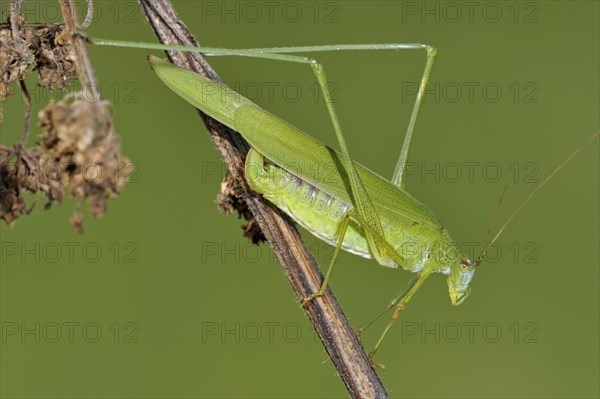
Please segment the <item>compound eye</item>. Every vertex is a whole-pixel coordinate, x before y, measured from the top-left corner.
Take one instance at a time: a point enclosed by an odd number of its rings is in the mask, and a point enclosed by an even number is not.
[[[467,259],[463,260],[462,259],[460,263],[463,268],[467,268],[467,267],[471,266],[471,261]]]

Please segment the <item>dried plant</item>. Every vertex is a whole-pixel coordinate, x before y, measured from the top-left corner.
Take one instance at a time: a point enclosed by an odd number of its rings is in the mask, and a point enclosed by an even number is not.
[[[65,90],[78,74],[90,75],[90,71],[78,71],[76,67],[78,55],[73,44],[73,36],[64,24],[49,24],[27,25],[24,17],[13,12],[4,24],[0,24],[0,102],[12,94],[10,83],[18,82],[26,102],[25,127],[21,140],[11,148],[0,143],[0,216],[10,227],[21,214],[29,214],[33,206],[27,207],[24,193],[45,194],[47,201],[44,209],[49,209],[53,202],[62,203],[66,187],[72,196],[80,200],[71,219],[71,223],[79,232],[83,232],[81,205],[87,199],[89,212],[94,218],[106,214],[108,199],[116,196],[122,192],[133,165],[126,157],[122,156],[120,139],[113,127],[110,102],[104,101],[89,102],[75,94],[71,99],[49,103],[38,115],[39,121],[41,146],[25,148],[29,133],[30,103],[24,81],[30,72],[38,71],[38,85],[48,89]],[[4,119],[0,103],[0,125]]]
[[[69,103],[62,101],[50,104],[39,113],[39,126],[43,129],[42,144],[49,152],[53,163],[58,166],[59,174],[62,183],[69,186],[71,195],[82,200],[89,199],[89,212],[94,217],[103,216],[107,209],[107,198],[115,197],[123,191],[130,171],[133,166],[129,160],[121,155],[120,138],[115,134],[110,113],[110,105],[107,101],[91,102],[77,99]],[[82,218],[77,208],[74,226],[81,231],[81,225],[77,221]]]

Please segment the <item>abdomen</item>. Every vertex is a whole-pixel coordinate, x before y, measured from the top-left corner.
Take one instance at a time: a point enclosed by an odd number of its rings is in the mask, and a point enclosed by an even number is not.
[[[255,150],[250,150],[246,162],[246,178],[251,188],[258,192],[314,235],[331,245],[337,246],[341,226],[344,218],[352,209],[352,205],[342,201],[268,161]],[[391,267],[400,266],[405,269],[413,271],[421,270],[426,261],[432,240],[431,227],[403,218],[390,220],[384,214],[380,214],[381,223],[387,240],[406,261],[399,265],[393,259],[384,259],[381,265]],[[342,250],[367,258],[372,258],[363,229],[351,218],[341,246]]]

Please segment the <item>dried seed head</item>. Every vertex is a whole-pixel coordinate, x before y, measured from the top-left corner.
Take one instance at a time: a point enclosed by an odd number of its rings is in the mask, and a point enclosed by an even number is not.
[[[25,79],[29,68],[34,62],[35,58],[33,53],[29,47],[28,33],[25,27],[24,18],[20,15],[17,21],[19,27],[18,40],[15,41],[15,38],[10,27],[4,29],[0,29],[0,82],[7,84],[19,80]],[[7,93],[6,88],[0,91],[0,100],[4,98],[1,95],[2,92]]]
[[[15,168],[3,163],[0,166],[0,217],[11,227],[14,223],[14,222],[26,207],[26,204],[22,196],[19,182]]]
[[[108,102],[103,101],[90,103],[83,100],[76,100],[71,103],[60,101],[49,105],[39,113],[39,126],[43,129],[42,142],[52,155],[53,161],[61,166],[62,183],[70,185],[71,194],[78,199],[88,199],[89,212],[94,218],[106,214],[108,198],[115,197],[122,192],[133,166],[129,160],[121,155],[120,139],[114,132]],[[72,223],[77,229],[81,229],[82,215],[72,218]]]
[[[10,227],[21,214],[29,213],[23,194],[27,192],[36,193],[45,193],[47,200],[45,207],[49,208],[53,202],[63,202],[63,188],[60,176],[52,172],[50,157],[38,147],[23,150],[18,147],[13,150],[4,153],[0,158],[0,218],[6,221]]]
[[[31,26],[25,25],[25,18],[21,15],[17,18],[18,32],[18,40],[15,39],[9,24],[0,29],[0,100],[9,95],[8,84],[17,80],[24,80],[32,67],[39,72],[39,85],[46,88],[64,90],[76,76],[75,59],[72,45],[70,40],[61,39],[65,32],[63,25],[51,24],[35,29]]]
[[[254,245],[267,240],[244,200],[239,196],[239,190],[236,186],[234,181],[230,174],[227,174],[225,178],[221,183],[220,193],[217,196],[216,202],[219,210],[227,215],[231,215],[236,210],[239,218],[243,218],[249,222],[240,226],[244,231],[244,236],[248,238]]]
[[[70,40],[57,39],[65,34],[64,27],[54,25],[49,27],[37,30],[32,36],[30,40],[30,47],[34,54],[36,63],[36,69],[40,75],[39,85],[46,88],[64,90],[76,76],[75,59],[72,45]]]

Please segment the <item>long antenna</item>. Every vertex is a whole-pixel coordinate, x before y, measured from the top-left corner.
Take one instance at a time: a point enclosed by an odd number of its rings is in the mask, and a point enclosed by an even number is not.
[[[485,235],[482,241],[482,248],[475,262],[475,266],[478,266],[482,259],[482,254],[486,254],[488,247],[488,242],[490,246],[492,244],[488,241],[491,233],[491,231],[495,224],[500,209],[508,188],[508,186],[505,186],[499,198],[499,200],[495,210],[491,218]]]
[[[481,253],[475,261],[475,266],[478,266],[483,260],[490,247],[491,247],[508,226],[512,222],[516,216],[529,202],[546,184],[550,180],[585,147],[591,143],[591,141],[598,137],[600,130],[593,134],[582,144],[576,149],[553,170],[527,197],[519,206],[515,211],[501,227],[492,240],[483,248]]]

